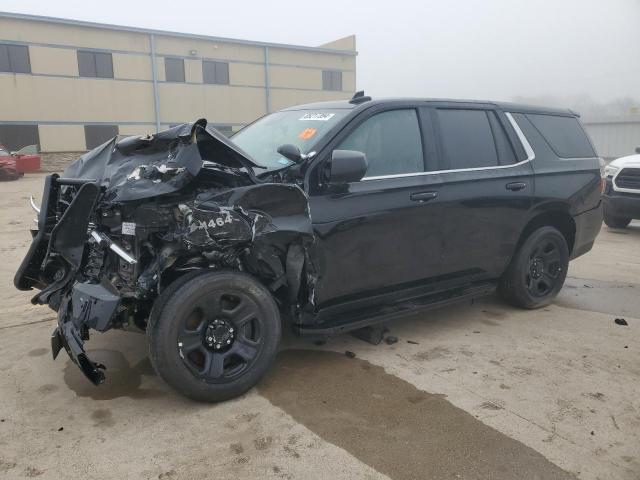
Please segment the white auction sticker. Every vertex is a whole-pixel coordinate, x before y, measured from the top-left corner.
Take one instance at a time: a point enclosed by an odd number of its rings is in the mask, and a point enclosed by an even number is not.
[[[130,222],[124,222],[123,221],[121,230],[123,235],[135,235],[136,223]]]
[[[327,121],[331,119],[331,118],[335,116],[335,113],[306,113],[306,114],[302,116],[299,120],[300,121]]]

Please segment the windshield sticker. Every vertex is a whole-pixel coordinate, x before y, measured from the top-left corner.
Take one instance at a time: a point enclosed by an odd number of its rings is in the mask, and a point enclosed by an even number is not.
[[[316,134],[317,130],[314,128],[307,128],[302,131],[298,136],[299,139],[303,140],[307,140],[311,138]]]
[[[302,116],[299,120],[300,121],[327,121],[334,117],[336,113],[306,113],[306,114]]]
[[[283,157],[280,157],[277,161],[279,164],[284,165],[286,166],[292,164],[290,163],[294,163],[293,162]]]

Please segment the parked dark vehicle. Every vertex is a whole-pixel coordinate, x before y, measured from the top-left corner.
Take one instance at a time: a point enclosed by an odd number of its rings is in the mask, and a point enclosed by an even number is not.
[[[624,228],[628,226],[632,219],[640,219],[640,155],[636,154],[616,159],[609,163],[605,168],[606,185],[603,193],[604,221],[607,226],[615,228]]]
[[[90,361],[83,347],[91,329],[129,328],[147,332],[152,364],[161,377],[182,394],[198,400],[217,401],[237,396],[257,383],[273,362],[284,325],[302,335],[327,335],[385,322],[406,314],[497,291],[513,305],[534,309],[549,304],[564,284],[569,260],[590,251],[602,223],[600,161],[576,117],[571,111],[498,103],[428,100],[373,100],[359,92],[352,100],[296,106],[263,117],[228,139],[199,120],[144,138],[113,139],[80,158],[60,176],[47,176],[38,222],[31,247],[14,279],[17,289],[40,289],[32,301],[58,310],[59,322],[51,340],[54,358],[63,347],[94,384],[104,381],[103,366]]]

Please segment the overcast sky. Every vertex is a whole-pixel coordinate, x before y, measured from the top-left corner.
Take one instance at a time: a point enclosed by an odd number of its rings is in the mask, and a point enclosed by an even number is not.
[[[288,0],[174,1],[105,0],[99,1],[56,0],[47,2],[30,0],[0,0],[0,10],[218,36],[315,46],[350,34],[357,35],[357,87],[375,96],[416,96],[508,100],[517,95],[534,96],[548,95],[565,96],[587,94],[604,103],[616,97],[631,96],[640,99],[640,0],[484,0],[360,1],[336,0],[292,1]]]

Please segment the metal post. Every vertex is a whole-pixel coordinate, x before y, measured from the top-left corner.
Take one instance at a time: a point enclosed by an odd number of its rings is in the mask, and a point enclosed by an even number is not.
[[[154,103],[155,115],[156,133],[160,131],[160,112],[159,97],[157,75],[156,53],[155,46],[155,37],[153,33],[149,35],[150,43],[152,72],[152,74]]]
[[[264,63],[265,89],[266,109],[266,113],[271,113],[270,85],[269,72],[269,47],[265,45],[264,50]]]

